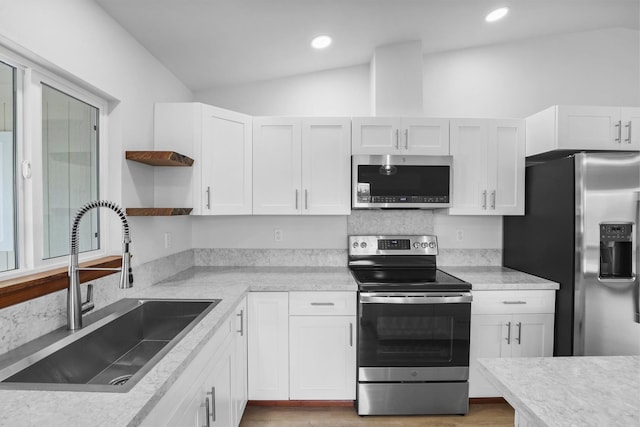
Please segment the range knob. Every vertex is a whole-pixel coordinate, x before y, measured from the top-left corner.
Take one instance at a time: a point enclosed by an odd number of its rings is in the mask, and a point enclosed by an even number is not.
[[[427,242],[423,242],[422,244],[421,242],[421,246],[422,248],[426,248],[428,247],[428,243]]]
[[[420,242],[415,242],[414,241],[413,246],[415,249],[419,249],[421,245]]]
[[[430,248],[435,248],[436,245],[435,242],[430,242],[429,245]]]
[[[359,247],[359,246],[358,242],[354,242],[352,245],[352,246],[354,249]]]
[[[362,242],[360,245],[361,248],[365,248],[367,247],[367,243],[366,242]]]

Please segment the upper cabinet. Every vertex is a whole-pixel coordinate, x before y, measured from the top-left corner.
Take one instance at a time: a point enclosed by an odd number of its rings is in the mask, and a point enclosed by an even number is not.
[[[373,117],[352,118],[352,154],[370,154],[445,155],[449,155],[449,119],[421,118],[395,118]]]
[[[251,214],[252,210],[251,125],[252,121],[251,116],[199,103],[160,103],[155,105],[154,136],[155,150],[176,149],[195,159],[190,175],[156,176],[156,183],[161,192],[156,195],[156,200],[163,197],[184,198],[192,201],[188,204],[194,206],[193,215],[218,215]]]
[[[604,150],[611,151],[640,150],[640,108],[636,107],[563,106],[553,106],[526,118],[526,136],[527,140],[526,157],[535,156],[556,151]]]
[[[448,213],[454,215],[524,215],[525,134],[523,121],[507,119],[451,119],[451,154],[453,158],[453,203]]]
[[[283,214],[330,215],[346,215],[350,213],[350,137],[351,133],[350,120],[346,118],[276,118],[262,117],[253,119],[253,213],[271,215]]]

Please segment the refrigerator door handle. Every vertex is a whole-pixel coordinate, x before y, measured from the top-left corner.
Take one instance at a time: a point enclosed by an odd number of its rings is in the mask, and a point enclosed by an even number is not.
[[[636,298],[635,304],[636,306],[634,319],[636,323],[640,323],[640,279],[638,276],[638,268],[640,268],[640,191],[636,191],[636,240],[634,244],[636,252],[636,271],[634,272],[636,277],[636,286],[634,290]],[[631,139],[631,127],[629,127],[629,139]]]

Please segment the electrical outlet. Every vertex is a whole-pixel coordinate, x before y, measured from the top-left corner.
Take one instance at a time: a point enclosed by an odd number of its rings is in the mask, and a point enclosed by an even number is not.
[[[170,232],[165,232],[164,235],[164,248],[167,249],[171,247],[172,245],[172,233]]]
[[[462,229],[458,229],[456,232],[456,240],[459,241],[463,241],[464,239],[464,233]]]
[[[283,230],[279,228],[275,228],[274,231],[274,241],[279,242],[281,242],[283,239]]]

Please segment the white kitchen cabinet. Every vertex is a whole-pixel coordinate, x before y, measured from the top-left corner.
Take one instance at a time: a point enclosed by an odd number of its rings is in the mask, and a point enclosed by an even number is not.
[[[243,114],[200,103],[159,103],[155,105],[154,130],[154,146],[155,150],[175,149],[196,160],[189,171],[172,171],[172,173],[156,173],[156,182],[155,205],[193,206],[192,215],[219,215],[252,214],[252,168],[251,158],[252,138],[251,117]]]
[[[231,363],[232,376],[231,377],[231,393],[233,409],[233,414],[234,426],[239,424],[246,406],[248,398],[247,371],[248,344],[247,323],[247,303],[245,297],[238,305],[234,311],[235,316],[234,320],[235,326],[233,329],[234,336]]]
[[[640,107],[572,106],[553,106],[526,118],[526,157],[535,156],[556,151],[565,151],[569,152],[589,150],[624,151],[628,150],[635,151],[640,150]]]
[[[387,154],[424,155],[449,155],[449,120],[434,118],[396,118],[374,117],[354,117],[352,121],[352,154],[362,154],[383,155]]]
[[[248,394],[250,400],[289,400],[289,337],[288,292],[250,292],[248,298]]]
[[[356,396],[356,297],[354,292],[290,292],[289,338],[290,356],[290,400],[353,400]]]
[[[350,120],[343,118],[275,118],[264,117],[253,119],[253,214],[346,215],[350,213]]]
[[[232,368],[234,357],[234,316],[230,316],[223,323],[213,337],[202,349],[141,424],[143,426],[182,426],[201,427],[207,425],[228,427],[229,426],[238,426],[240,419],[234,419],[231,391],[235,373]]]
[[[524,215],[524,190],[525,156],[524,122],[520,120],[504,119],[452,119],[450,129],[451,154],[453,158],[453,173],[452,206],[448,212],[452,215]]]
[[[536,290],[534,291],[473,291],[473,297],[471,323],[469,390],[470,397],[496,397],[500,395],[478,370],[477,358],[522,357],[550,357],[553,353],[555,290]]]
[[[250,292],[248,305],[249,361],[249,399],[254,400],[355,400],[356,374],[356,296],[355,292],[310,292]]]

